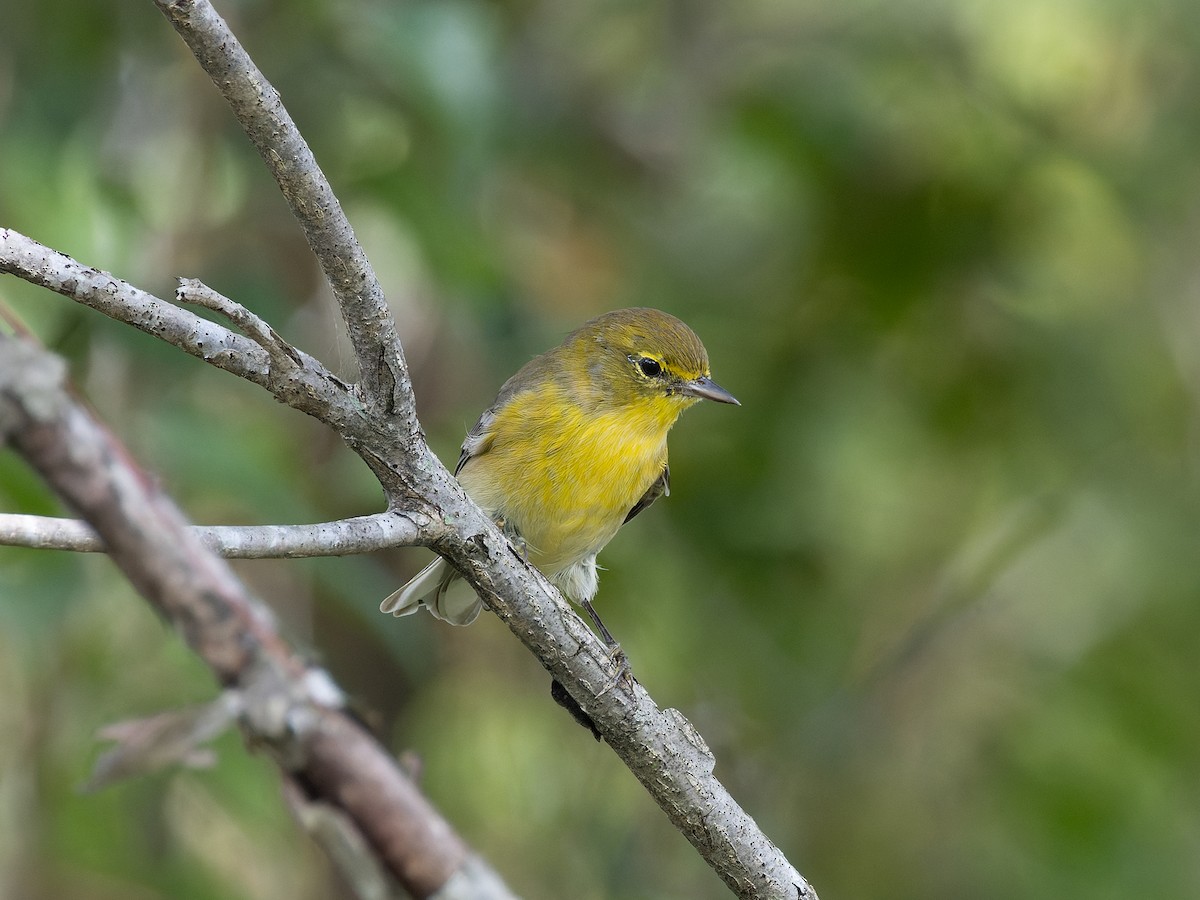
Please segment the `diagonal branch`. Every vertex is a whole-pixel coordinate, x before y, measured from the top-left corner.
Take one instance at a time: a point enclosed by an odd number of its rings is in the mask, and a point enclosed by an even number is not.
[[[428,897],[450,882],[468,882],[460,896],[510,898],[497,877],[463,842],[398,768],[389,754],[343,708],[342,695],[324,671],[308,666],[278,635],[269,612],[251,597],[224,562],[207,550],[175,507],[132,462],[123,447],[72,400],[63,385],[65,365],[32,344],[0,335],[0,439],[11,443],[68,504],[78,509],[102,538],[110,556],[140,593],[176,628],[224,686],[237,687],[242,697],[239,722],[253,743],[269,748],[278,765],[306,790],[309,800],[321,801],[342,812],[407,891],[418,897]]]
[[[161,339],[214,366],[263,386],[268,384],[269,362],[267,352],[253,341],[220,325],[152,295],[106,272],[83,264],[12,229],[0,227],[0,270],[75,300],[108,316]]]
[[[433,539],[434,531],[427,515],[385,512],[342,520],[302,525],[231,526],[191,526],[190,530],[213,552],[224,558],[255,559],[300,558],[353,555],[404,546],[426,545]],[[0,514],[0,546],[61,550],[75,552],[106,552],[104,543],[88,523],[80,520],[17,514]]]
[[[367,400],[378,408],[402,417],[410,435],[419,433],[407,365],[383,291],[374,272],[328,182],[280,98],[221,17],[206,0],[154,0],[218,88],[275,179],[318,260],[340,306],[360,371],[360,378]]]
[[[363,405],[354,392],[313,357],[286,344],[267,324],[233,301],[194,280],[183,279],[183,300],[192,300],[225,316],[249,334],[240,334],[142,290],[102,270],[87,266],[12,229],[0,227],[0,271],[52,290],[158,338],[214,366],[268,389],[279,402],[310,415],[339,431],[346,429],[348,420],[363,418]],[[262,332],[264,328],[274,335],[274,342]]]

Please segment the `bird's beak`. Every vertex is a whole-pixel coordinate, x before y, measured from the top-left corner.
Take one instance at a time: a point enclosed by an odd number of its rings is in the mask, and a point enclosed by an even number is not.
[[[683,395],[702,399],[706,399],[740,406],[740,402],[729,392],[714,382],[707,376],[702,376],[682,383],[680,391]]]

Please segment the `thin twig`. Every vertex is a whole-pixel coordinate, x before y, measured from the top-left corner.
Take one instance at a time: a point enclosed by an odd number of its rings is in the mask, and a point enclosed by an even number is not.
[[[302,364],[301,354],[292,345],[282,339],[276,331],[264,320],[239,303],[221,294],[197,279],[181,278],[175,295],[177,302],[195,304],[225,316],[243,333],[266,351],[274,364],[281,370]]]
[[[224,558],[257,559],[344,556],[400,547],[427,544],[432,533],[431,524],[426,516],[386,512],[315,524],[248,526],[191,526],[191,530],[211,550]],[[0,514],[0,546],[61,550],[75,552],[106,552],[105,546],[91,526],[80,520],[17,514]]]

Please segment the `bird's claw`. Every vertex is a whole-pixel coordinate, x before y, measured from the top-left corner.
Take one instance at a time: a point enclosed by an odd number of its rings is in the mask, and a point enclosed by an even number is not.
[[[614,675],[597,694],[597,698],[604,695],[621,683],[624,683],[627,688],[631,688],[636,680],[632,674],[628,658],[619,643],[613,642],[607,646],[607,654],[611,662],[617,667],[617,671]]]

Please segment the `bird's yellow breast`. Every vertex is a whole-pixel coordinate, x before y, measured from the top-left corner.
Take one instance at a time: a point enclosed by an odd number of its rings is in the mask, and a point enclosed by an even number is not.
[[[606,410],[584,410],[558,387],[545,387],[537,392],[519,393],[498,410],[475,455],[466,461],[459,472],[459,481],[479,505],[516,528],[526,543],[531,561],[550,576],[598,552],[615,535],[629,511],[661,473],[667,462],[667,434],[683,407],[666,396]]]

